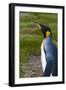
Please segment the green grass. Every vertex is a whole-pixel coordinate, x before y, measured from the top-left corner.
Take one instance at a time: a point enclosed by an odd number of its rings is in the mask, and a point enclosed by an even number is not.
[[[32,22],[35,21],[36,21],[40,23],[49,25],[51,29],[52,33],[53,41],[57,46],[57,14],[45,13],[20,13],[20,18],[19,22],[20,20],[19,29],[20,27],[19,36],[19,43],[20,47],[19,51],[20,51],[19,55],[20,61],[20,77],[22,77],[22,73],[21,75],[22,72],[24,74],[22,69],[21,66],[22,64],[27,63],[31,55],[39,56],[40,54],[40,48],[43,38],[42,34],[38,27]]]

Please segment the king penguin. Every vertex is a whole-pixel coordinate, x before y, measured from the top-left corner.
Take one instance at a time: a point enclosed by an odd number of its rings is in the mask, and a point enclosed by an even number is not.
[[[57,48],[55,44],[53,43],[52,38],[52,33],[50,27],[46,25],[42,25],[40,24],[41,28],[41,31],[43,35],[43,39],[44,38],[42,43],[41,46],[41,59],[43,72],[43,76],[52,76],[50,75],[54,76],[58,76],[58,61]]]
[[[38,27],[39,25],[39,29],[40,28],[43,35],[43,40],[41,46],[41,61],[42,65],[43,75],[45,77],[54,76],[58,76],[58,57],[57,48],[55,44],[53,43],[52,38],[52,33],[50,27],[46,25],[41,24],[37,24]]]

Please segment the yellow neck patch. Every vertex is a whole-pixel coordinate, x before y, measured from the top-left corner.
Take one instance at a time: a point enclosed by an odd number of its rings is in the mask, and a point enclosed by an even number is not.
[[[47,31],[46,33],[46,37],[49,37],[50,35],[50,31]]]

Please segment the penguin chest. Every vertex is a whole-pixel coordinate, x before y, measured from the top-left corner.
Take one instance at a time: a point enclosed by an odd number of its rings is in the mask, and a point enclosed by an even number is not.
[[[46,63],[46,59],[44,50],[43,46],[44,42],[44,40],[41,45],[41,59],[42,67],[43,73],[45,71]]]

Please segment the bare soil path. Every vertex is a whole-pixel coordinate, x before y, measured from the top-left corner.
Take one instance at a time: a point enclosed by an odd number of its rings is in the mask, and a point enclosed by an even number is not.
[[[41,59],[41,57],[39,56],[31,56],[28,62],[23,64],[21,67],[22,71],[23,69],[22,77],[41,77],[43,73],[42,72]]]

